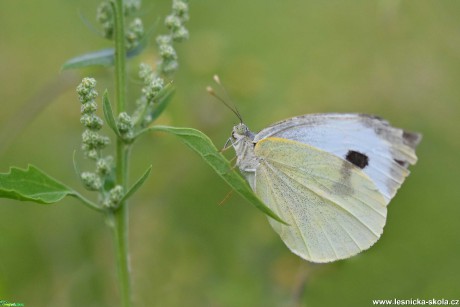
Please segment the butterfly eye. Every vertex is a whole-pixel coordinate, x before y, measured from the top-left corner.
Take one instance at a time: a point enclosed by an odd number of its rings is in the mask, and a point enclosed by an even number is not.
[[[245,135],[246,134],[248,129],[247,128],[246,126],[240,123],[236,126],[235,127],[235,132],[241,135]]]

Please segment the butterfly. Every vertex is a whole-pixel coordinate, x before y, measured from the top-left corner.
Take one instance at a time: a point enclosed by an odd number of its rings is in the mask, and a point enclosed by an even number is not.
[[[269,218],[270,224],[291,251],[308,261],[322,263],[348,258],[370,247],[380,238],[386,221],[387,206],[409,173],[408,167],[418,161],[414,151],[421,139],[421,135],[393,127],[382,118],[363,114],[313,114],[295,117],[275,123],[256,134],[250,131],[242,121],[234,127],[229,141],[235,150],[237,158],[236,164],[257,196],[288,225]]]

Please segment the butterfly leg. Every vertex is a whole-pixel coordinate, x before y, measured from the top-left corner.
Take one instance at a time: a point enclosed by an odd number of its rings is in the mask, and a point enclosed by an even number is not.
[[[232,194],[233,192],[233,190],[230,190],[223,199],[219,202],[219,206],[223,205]]]
[[[227,139],[226,143],[225,143],[223,148],[219,151],[221,153],[227,150],[233,146],[229,146],[232,145],[233,145],[233,141],[231,137]]]

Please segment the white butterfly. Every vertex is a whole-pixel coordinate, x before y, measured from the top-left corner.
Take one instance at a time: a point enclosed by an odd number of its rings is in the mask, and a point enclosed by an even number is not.
[[[388,204],[409,173],[407,167],[416,162],[415,148],[422,138],[420,134],[407,132],[389,125],[387,121],[374,116],[359,114],[313,114],[291,118],[274,124],[256,134],[252,133],[243,122],[234,127],[230,140],[236,152],[237,158],[237,165],[255,192],[267,206],[289,225],[285,225],[269,218],[271,225],[292,252],[307,260],[314,262],[328,262],[350,257],[372,246],[381,236],[385,224]]]

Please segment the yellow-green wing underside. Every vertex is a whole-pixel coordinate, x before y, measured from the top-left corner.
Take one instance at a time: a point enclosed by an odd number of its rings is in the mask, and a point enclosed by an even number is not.
[[[255,174],[255,192],[279,217],[289,224],[289,227],[269,218],[272,226],[291,251],[307,260],[315,262],[328,262],[352,256],[372,246],[380,237],[386,220],[386,202],[374,183],[360,168],[332,154],[308,145],[294,141],[275,137],[260,140],[256,145],[254,151],[260,162]]]

